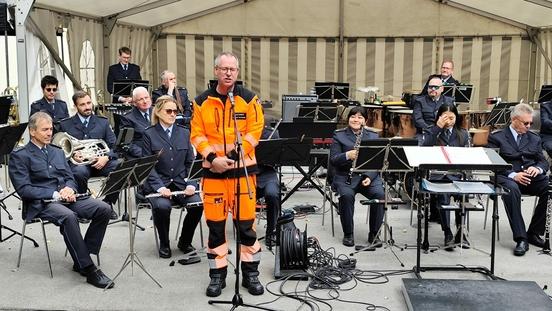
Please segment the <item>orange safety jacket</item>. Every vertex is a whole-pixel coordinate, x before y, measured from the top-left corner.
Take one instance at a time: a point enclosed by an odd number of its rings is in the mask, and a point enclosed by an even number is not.
[[[240,171],[233,169],[221,174],[210,172],[211,163],[206,158],[211,152],[219,156],[229,155],[235,148],[235,130],[230,99],[226,96],[221,95],[216,92],[216,87],[210,88],[194,99],[193,104],[193,115],[191,123],[191,141],[196,149],[203,157],[204,178],[216,178],[239,177],[244,176],[243,166],[247,167],[249,173],[257,173],[257,168],[255,154],[255,148],[259,141],[264,125],[264,117],[258,97],[252,92],[240,86],[236,85],[234,89],[235,110],[237,125],[242,137],[242,146],[246,161],[240,163]]]

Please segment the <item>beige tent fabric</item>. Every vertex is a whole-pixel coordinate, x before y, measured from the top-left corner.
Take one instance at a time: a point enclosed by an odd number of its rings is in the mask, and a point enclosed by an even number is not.
[[[378,86],[382,95],[400,96],[406,90],[420,91],[429,74],[438,72],[442,59],[452,59],[455,63],[455,78],[466,84],[473,84],[475,88],[471,108],[484,108],[486,97],[499,96],[508,101],[531,98],[527,88],[530,41],[525,37],[515,36],[404,38],[346,38],[344,49],[344,78],[351,86],[351,98],[363,100],[363,93],[357,92],[356,88],[368,86]],[[225,47],[241,56],[240,79],[264,100],[271,100],[279,114],[281,105],[281,94],[308,94],[316,81],[337,81],[338,45],[336,38],[286,38],[198,36],[189,35],[183,36],[170,35],[158,42],[158,57],[160,66],[167,66],[166,59],[176,54],[179,84],[187,86],[192,97],[197,95],[205,89],[207,81],[213,77],[212,70],[214,56]],[[177,41],[172,49],[165,43],[171,40]],[[244,46],[245,51],[235,48]]]
[[[536,96],[537,96],[540,89],[543,84],[552,84],[552,69],[547,63],[544,56],[538,50],[537,54],[536,77],[535,75],[536,84],[535,82]],[[539,39],[546,54],[548,58],[552,60],[552,29],[541,31],[539,35]]]

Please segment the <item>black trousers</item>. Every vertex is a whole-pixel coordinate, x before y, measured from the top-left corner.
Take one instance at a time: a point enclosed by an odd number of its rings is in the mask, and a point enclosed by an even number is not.
[[[91,266],[93,262],[89,254],[98,254],[104,237],[106,228],[110,218],[111,212],[110,206],[105,202],[91,198],[87,198],[68,205],[57,203],[47,204],[41,212],[36,217],[49,221],[60,227],[60,231],[64,238],[68,250],[75,264],[81,269]],[[92,220],[83,240],[77,218],[84,218]]]
[[[169,247],[169,239],[170,217],[173,204],[183,205],[185,207],[187,204],[201,202],[201,199],[197,193],[192,196],[188,196],[180,195],[169,198],[160,197],[149,199],[152,206],[152,211],[153,221],[158,233],[160,245],[160,247]],[[186,215],[183,221],[182,230],[179,242],[183,245],[190,245],[193,239],[194,233],[202,217],[203,207],[202,205],[196,205],[187,209]]]
[[[279,200],[280,191],[277,178],[275,181],[271,181],[267,183],[262,187],[257,186],[257,198],[264,197],[266,203],[267,211],[267,224],[266,233],[269,234],[274,233],[277,220],[280,215],[280,198]]]
[[[548,196],[547,191],[549,180],[548,176],[541,174],[532,179],[530,184],[526,186],[517,183],[513,180],[505,176],[498,176],[498,183],[509,190],[509,193],[502,195],[502,197],[513,234],[513,239],[517,242],[527,238],[527,231],[539,235],[544,234],[546,218],[546,209]],[[530,195],[534,195],[539,197],[538,202],[533,215],[528,229],[526,229],[521,210],[521,194]]]

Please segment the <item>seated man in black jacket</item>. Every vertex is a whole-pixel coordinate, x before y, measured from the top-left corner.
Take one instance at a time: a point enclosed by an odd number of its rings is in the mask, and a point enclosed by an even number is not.
[[[549,166],[543,155],[540,137],[536,134],[529,131],[532,121],[533,110],[529,105],[521,103],[515,106],[511,114],[511,125],[507,128],[495,132],[489,136],[487,148],[499,148],[499,154],[504,160],[512,165],[512,169],[501,173],[498,177],[499,184],[510,191],[502,197],[516,244],[514,255],[523,256],[529,248],[528,243],[543,248],[544,242],[540,235],[544,234],[547,202],[548,197],[547,192],[549,181],[547,174]],[[539,197],[538,203],[536,207],[528,229],[526,229],[521,210],[521,194],[535,195]]]

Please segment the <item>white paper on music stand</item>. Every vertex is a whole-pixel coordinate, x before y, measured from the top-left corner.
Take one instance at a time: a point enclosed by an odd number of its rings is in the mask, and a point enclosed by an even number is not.
[[[417,168],[421,164],[449,164],[445,156],[440,149],[440,147],[428,147],[408,146],[404,146],[403,149],[410,165]]]
[[[452,164],[492,164],[483,147],[473,147],[469,148],[463,147],[444,147]]]

